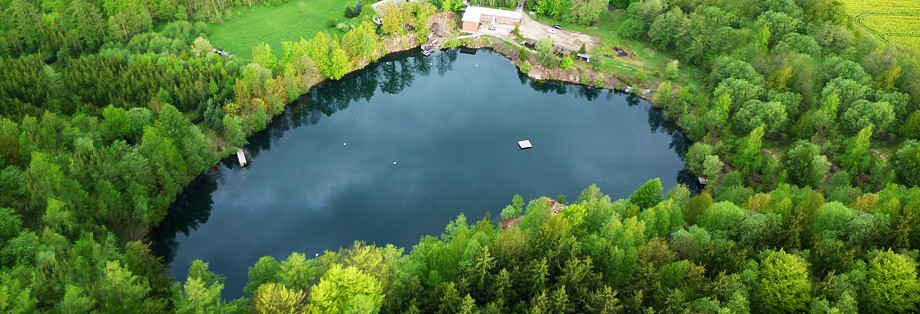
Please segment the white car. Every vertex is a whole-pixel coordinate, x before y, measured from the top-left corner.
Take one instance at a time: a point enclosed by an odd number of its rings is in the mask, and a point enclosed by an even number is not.
[[[549,28],[545,30],[547,31],[546,32],[550,33],[551,34],[556,34],[557,32],[557,30],[553,28]]]

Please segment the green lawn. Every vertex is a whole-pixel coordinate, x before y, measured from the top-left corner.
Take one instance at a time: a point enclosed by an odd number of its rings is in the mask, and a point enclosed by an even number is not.
[[[560,24],[567,29],[577,31],[597,37],[601,39],[601,44],[588,53],[593,53],[594,58],[603,58],[603,63],[602,71],[610,73],[619,73],[634,75],[639,69],[653,75],[656,72],[663,74],[666,66],[674,57],[667,53],[659,51],[639,41],[625,39],[619,36],[618,32],[625,18],[625,10],[606,11],[602,14],[599,22],[589,27],[561,22],[548,17],[537,15],[530,15],[536,20],[548,25]],[[682,64],[678,81],[682,84],[696,84],[703,74],[697,68]],[[635,53],[638,58],[628,59],[607,56],[617,56],[614,47],[619,47]]]
[[[214,47],[225,49],[240,58],[250,58],[252,47],[263,42],[270,44],[274,53],[280,55],[282,41],[297,41],[302,37],[308,39],[314,37],[316,33],[323,31],[341,36],[342,32],[333,27],[327,27],[327,21],[331,18],[337,18],[339,23],[357,21],[358,18],[349,20],[344,18],[344,9],[346,5],[354,5],[354,0],[292,0],[286,3],[274,6],[268,5],[257,5],[250,8],[244,7],[234,8],[231,13],[226,15],[222,23],[212,25],[207,37]],[[363,1],[362,16],[373,11],[369,1]]]

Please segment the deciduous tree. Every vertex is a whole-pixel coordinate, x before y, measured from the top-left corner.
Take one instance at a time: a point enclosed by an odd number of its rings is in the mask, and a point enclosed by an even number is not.
[[[769,312],[800,312],[806,309],[811,298],[812,286],[809,276],[807,265],[796,256],[782,250],[772,253],[761,263],[759,283],[757,289],[757,294],[761,308]]]
[[[866,286],[866,294],[864,300],[867,304],[866,309],[880,313],[903,313],[916,311],[918,301],[916,296],[920,287],[917,282],[917,274],[916,267],[910,259],[889,250],[878,254],[869,263],[868,276]]]
[[[319,283],[311,288],[310,297],[310,310],[315,312],[332,313],[375,313],[379,311],[383,300],[383,292],[380,283],[374,278],[351,266],[344,268],[336,264],[331,267],[322,277]]]

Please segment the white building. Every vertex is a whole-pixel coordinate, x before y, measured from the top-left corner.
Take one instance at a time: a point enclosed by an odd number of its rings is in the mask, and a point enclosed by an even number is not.
[[[508,24],[518,24],[522,18],[522,12],[502,10],[475,6],[468,6],[466,9],[462,18],[462,29],[465,31],[476,32],[481,24],[484,22]]]

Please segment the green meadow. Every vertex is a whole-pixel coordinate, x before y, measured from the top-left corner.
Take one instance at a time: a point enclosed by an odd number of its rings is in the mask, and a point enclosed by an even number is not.
[[[613,10],[604,12],[598,22],[591,26],[583,26],[559,21],[549,17],[537,15],[529,15],[534,19],[548,25],[561,24],[567,29],[587,34],[599,38],[602,42],[588,53],[594,53],[595,58],[603,59],[603,65],[599,70],[606,73],[618,73],[628,75],[636,75],[640,70],[651,75],[664,73],[666,65],[676,57],[666,52],[661,52],[642,42],[623,38],[618,33],[626,16],[625,10]],[[679,81],[683,84],[694,84],[702,78],[703,74],[695,67],[686,66],[681,68]],[[616,57],[615,47],[620,47],[636,54],[636,58],[622,58]]]
[[[334,18],[339,23],[348,23],[359,19],[347,19],[343,16],[346,5],[354,6],[354,0],[318,0],[302,1],[292,0],[278,5],[257,5],[248,8],[244,7],[235,8],[225,16],[222,23],[212,25],[208,33],[208,38],[214,47],[226,50],[241,58],[251,58],[251,48],[263,42],[271,45],[272,51],[278,54],[281,50],[281,41],[297,41],[302,37],[308,39],[312,38],[316,33],[323,31],[340,36],[344,33],[333,27],[329,27],[329,20]],[[370,5],[371,1],[365,1],[362,15],[373,10]]]

